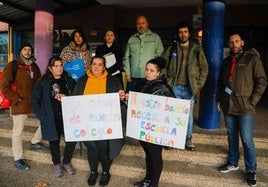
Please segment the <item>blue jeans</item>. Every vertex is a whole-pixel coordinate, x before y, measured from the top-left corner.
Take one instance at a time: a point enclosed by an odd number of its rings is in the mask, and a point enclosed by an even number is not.
[[[176,97],[177,98],[191,100],[192,105],[191,103],[189,118],[187,130],[187,136],[191,136],[192,134],[193,118],[194,99],[194,97],[189,86],[185,86],[177,85],[173,87],[173,91]]]
[[[241,138],[244,151],[244,160],[246,171],[247,172],[257,171],[256,170],[257,165],[256,160],[256,151],[253,138],[253,123],[254,119],[253,115],[234,115],[224,114],[225,122],[227,130],[228,138],[229,149],[228,156],[228,162],[232,164],[237,165],[239,160],[240,155],[239,152],[239,133]]]

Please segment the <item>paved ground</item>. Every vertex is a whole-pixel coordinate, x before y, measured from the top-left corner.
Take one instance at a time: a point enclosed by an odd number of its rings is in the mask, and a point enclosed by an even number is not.
[[[225,129],[222,122],[220,129],[211,131],[201,129],[194,124],[194,141],[197,147],[197,152],[192,152],[181,150],[174,150],[170,151],[164,150],[163,154],[164,160],[164,168],[159,187],[173,187],[196,186],[218,186],[229,187],[246,186],[244,179],[244,170],[242,161],[240,162],[241,170],[231,173],[223,174],[217,171],[217,167],[225,160],[227,151],[226,142]],[[28,149],[29,141],[24,142],[24,145],[28,160],[27,161],[32,169],[23,172],[15,170],[10,146],[11,140],[8,135],[1,134],[1,146],[8,146],[0,152],[0,187],[34,187],[41,182],[45,182],[50,187],[87,187],[86,181],[88,177],[88,166],[85,155],[85,150],[83,150],[83,156],[79,156],[78,150],[76,150],[75,157],[75,162],[76,174],[71,176],[65,175],[59,178],[53,177],[53,171],[48,151],[33,151]],[[127,145],[120,156],[115,160],[111,170],[113,174],[108,187],[131,187],[136,180],[144,175],[144,157],[143,152],[137,142],[127,138]],[[267,129],[268,121],[268,107],[263,101],[257,109],[257,114],[255,120],[255,125],[254,129],[257,140],[258,151],[258,162],[259,166],[258,175],[258,186],[268,186],[268,164],[267,160],[268,154],[268,133]],[[6,132],[5,129],[10,129],[12,125],[8,112],[0,110],[0,132]],[[25,131],[30,132],[35,128],[27,127]]]

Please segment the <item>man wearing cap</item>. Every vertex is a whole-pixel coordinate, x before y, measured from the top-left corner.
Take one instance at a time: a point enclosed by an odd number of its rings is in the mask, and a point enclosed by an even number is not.
[[[23,158],[22,134],[24,127],[28,114],[32,113],[32,109],[30,103],[30,99],[33,87],[37,80],[41,78],[41,74],[39,68],[35,62],[35,58],[32,57],[33,48],[30,43],[25,43],[21,45],[19,51],[19,55],[17,59],[7,64],[3,71],[3,76],[1,84],[1,89],[5,97],[9,99],[12,102],[11,107],[11,112],[13,120],[12,139],[12,149],[15,163],[15,167],[20,170],[28,170],[29,166],[25,162]],[[41,130],[40,125],[31,141],[31,148],[35,149],[43,150],[47,148],[40,142],[41,138]],[[12,85],[15,85],[16,89],[11,89]]]

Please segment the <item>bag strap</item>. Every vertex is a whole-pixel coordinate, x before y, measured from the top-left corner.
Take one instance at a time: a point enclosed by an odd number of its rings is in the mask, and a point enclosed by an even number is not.
[[[18,68],[18,63],[16,60],[11,62],[12,64],[12,70],[13,82],[15,79]]]

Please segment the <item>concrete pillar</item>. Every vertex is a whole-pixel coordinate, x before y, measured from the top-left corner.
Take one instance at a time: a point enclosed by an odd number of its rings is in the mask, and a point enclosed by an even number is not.
[[[220,113],[217,109],[217,104],[215,101],[217,85],[218,76],[220,68],[223,58],[224,36],[224,24],[225,0],[203,0],[203,37],[202,41],[204,49],[205,54],[207,58],[209,65],[209,73],[204,87],[201,92],[200,104],[199,111],[199,117],[198,124],[201,128],[208,129],[219,129],[220,125]]]
[[[35,57],[37,60],[36,62],[40,68],[42,74],[44,74],[45,73],[48,61],[52,56],[53,54],[53,4],[53,0],[36,0],[35,8],[35,14],[34,35],[34,39]]]

